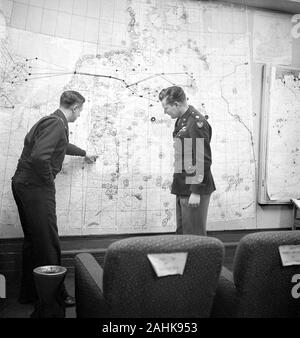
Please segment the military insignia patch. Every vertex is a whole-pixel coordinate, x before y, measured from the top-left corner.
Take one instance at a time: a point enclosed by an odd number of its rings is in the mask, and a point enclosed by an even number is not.
[[[201,121],[197,122],[196,123],[199,128],[201,128],[203,127],[203,122]]]
[[[185,131],[187,128],[188,127],[184,126],[178,131],[178,135]]]

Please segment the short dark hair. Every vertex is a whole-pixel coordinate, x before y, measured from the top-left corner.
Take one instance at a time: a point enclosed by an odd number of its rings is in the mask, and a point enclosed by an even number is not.
[[[166,98],[166,103],[169,104],[173,105],[175,102],[179,102],[181,103],[186,101],[186,96],[182,88],[177,86],[173,86],[166,88],[161,90],[161,91],[159,94],[159,100],[161,101]]]
[[[65,108],[69,108],[75,104],[77,104],[76,103],[80,105],[84,103],[85,101],[85,99],[79,92],[75,91],[70,90],[63,92],[60,98],[60,106],[64,107]]]

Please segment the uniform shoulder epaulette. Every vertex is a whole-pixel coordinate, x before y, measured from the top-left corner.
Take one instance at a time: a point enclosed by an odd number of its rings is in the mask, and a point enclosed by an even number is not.
[[[198,113],[194,111],[192,111],[191,114],[192,118],[195,120],[196,124],[199,127],[197,128],[202,128],[204,125],[205,118]]]
[[[39,123],[45,123],[45,125],[48,125],[54,122],[54,121],[58,121],[58,118],[52,115],[48,115],[43,117],[39,120]]]
[[[61,122],[62,125],[65,130],[67,130],[68,129],[65,124],[62,118],[58,116],[54,115],[49,115],[50,118],[53,118],[57,121]]]

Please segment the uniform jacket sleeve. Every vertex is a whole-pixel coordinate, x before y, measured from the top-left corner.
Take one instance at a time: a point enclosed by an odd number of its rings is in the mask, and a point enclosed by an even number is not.
[[[205,176],[210,170],[211,165],[212,161],[210,144],[211,134],[211,128],[209,124],[208,124],[206,120],[202,120],[198,122],[193,120],[190,131],[190,137],[192,138],[193,150],[193,164],[196,165],[196,153],[200,157],[199,159],[200,167],[196,169],[195,178],[195,183],[190,185],[190,189],[192,193],[200,194],[200,192],[205,186]],[[198,149],[196,152],[196,141],[197,137],[199,139],[203,139],[203,146],[202,150]]]
[[[70,143],[69,143],[67,147],[66,154],[68,155],[75,156],[79,156],[83,157],[86,156],[86,151]]]
[[[54,179],[53,177],[51,163],[51,157],[57,145],[61,139],[65,137],[65,132],[62,126],[60,121],[57,119],[49,119],[47,122],[40,126],[35,136],[33,141],[33,145],[30,157],[32,166],[35,171],[44,183],[48,185],[53,184]]]

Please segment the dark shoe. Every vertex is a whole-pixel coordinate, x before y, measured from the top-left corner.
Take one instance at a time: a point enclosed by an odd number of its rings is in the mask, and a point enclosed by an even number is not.
[[[75,306],[76,302],[75,303],[75,298],[69,295],[65,297],[64,300],[65,307],[71,307]]]

